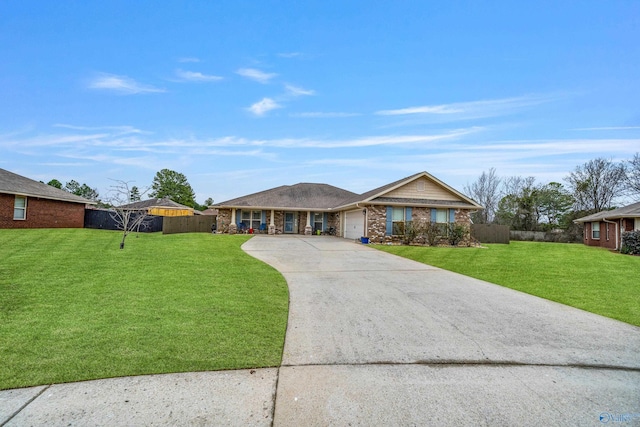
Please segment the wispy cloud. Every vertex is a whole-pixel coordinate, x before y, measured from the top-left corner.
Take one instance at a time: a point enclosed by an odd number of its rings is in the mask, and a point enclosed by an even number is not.
[[[185,63],[197,63],[201,62],[199,58],[193,57],[183,57],[178,59],[178,62]]]
[[[640,126],[613,126],[611,127],[599,127],[581,128],[571,129],[569,130],[578,131],[600,131],[621,130],[633,130],[640,129]]]
[[[291,113],[289,117],[308,118],[338,118],[359,116],[363,115],[359,113],[339,112],[303,112],[299,113]]]
[[[556,98],[550,96],[533,95],[526,96],[489,100],[484,100],[437,105],[429,105],[378,111],[374,114],[384,116],[405,116],[409,115],[435,118],[438,120],[466,120],[499,116],[515,113],[524,108],[542,104],[551,101]]]
[[[88,131],[114,131],[119,134],[141,134],[145,133],[148,134],[152,132],[150,132],[141,130],[129,125],[115,126],[96,126],[92,127],[86,126],[79,126],[67,124],[55,124],[52,126],[59,128],[64,128],[73,130]]]
[[[237,69],[236,73],[242,76],[258,82],[264,84],[268,83],[272,79],[278,75],[275,73],[267,73],[257,69],[251,68],[242,68],[238,70]]]
[[[302,53],[298,52],[286,52],[284,53],[278,53],[277,55],[278,57],[287,58],[293,58],[302,56]]]
[[[110,74],[102,73],[90,81],[88,87],[92,89],[107,90],[129,95],[134,94],[155,93],[166,92],[166,89],[158,88],[153,86],[140,83],[129,77]]]
[[[214,75],[207,75],[199,72],[187,71],[180,69],[176,70],[176,74],[181,81],[204,82],[208,82],[219,81],[223,79],[223,77]]]
[[[296,86],[289,84],[285,84],[285,88],[287,95],[296,97],[299,96],[308,96],[315,95],[315,91],[314,90],[306,89]]]
[[[270,111],[276,109],[281,108],[281,105],[277,103],[277,102],[270,98],[266,97],[247,108],[249,111],[258,116],[261,116]]]

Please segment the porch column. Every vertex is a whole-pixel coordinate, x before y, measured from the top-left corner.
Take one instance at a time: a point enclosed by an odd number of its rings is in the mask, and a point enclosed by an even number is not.
[[[312,234],[311,217],[311,211],[307,211],[307,217],[305,229],[304,234],[306,235],[310,235]]]
[[[236,210],[235,208],[231,208],[231,222],[229,225],[229,234],[236,234],[237,232],[236,214]]]
[[[274,220],[275,214],[275,212],[272,208],[270,215],[270,223],[268,229],[268,234],[272,235],[275,234],[275,224]]]

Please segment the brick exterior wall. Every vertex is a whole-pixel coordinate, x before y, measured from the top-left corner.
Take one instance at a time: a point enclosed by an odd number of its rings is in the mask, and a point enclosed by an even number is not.
[[[13,220],[14,213],[15,195],[9,194],[0,194],[0,228],[13,228],[17,229],[32,228],[84,228],[84,219],[85,205],[83,204],[52,200],[33,197],[27,197],[26,220]]]
[[[616,224],[600,222],[600,236],[597,240],[593,238],[592,229],[592,223],[590,222],[584,224],[584,244],[591,246],[597,246],[613,250],[617,249],[616,240],[616,232],[618,232],[618,245],[620,244],[621,234],[619,230],[620,224],[619,220],[615,220]],[[625,218],[621,221],[625,224]],[[607,234],[607,226],[608,228],[608,237]]]
[[[400,243],[403,239],[398,236],[386,236],[386,206],[369,206],[367,209],[367,224],[369,241],[372,243]],[[430,222],[431,218],[431,208],[419,207],[414,207],[412,210],[412,221]],[[455,211],[455,223],[463,225],[469,230],[471,225],[471,214],[470,210],[460,209]],[[468,244],[467,239],[461,244]]]

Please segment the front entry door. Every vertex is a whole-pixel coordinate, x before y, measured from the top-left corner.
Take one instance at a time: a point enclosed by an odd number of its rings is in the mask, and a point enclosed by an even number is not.
[[[295,233],[295,214],[292,212],[285,212],[284,217],[284,233]]]

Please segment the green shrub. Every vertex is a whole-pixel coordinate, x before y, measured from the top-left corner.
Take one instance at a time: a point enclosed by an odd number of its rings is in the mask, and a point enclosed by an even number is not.
[[[622,233],[621,253],[625,254],[636,255],[640,255],[640,231],[631,231]]]
[[[456,246],[466,238],[469,232],[468,228],[464,226],[459,224],[451,223],[448,227],[448,234],[447,238],[450,245]]]

